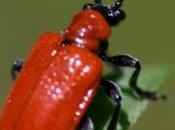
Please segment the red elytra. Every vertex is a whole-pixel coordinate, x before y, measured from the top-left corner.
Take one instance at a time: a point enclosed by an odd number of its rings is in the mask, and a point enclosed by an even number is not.
[[[130,86],[137,96],[151,100],[166,99],[167,96],[153,92],[145,91],[139,88],[137,82],[141,67],[139,60],[129,55],[124,55],[108,56],[106,52],[108,46],[108,42],[107,40],[110,35],[112,26],[116,26],[125,16],[123,11],[120,8],[122,4],[122,0],[115,0],[113,6],[103,5],[101,0],[94,0],[94,3],[85,4],[83,7],[84,10],[75,15],[70,25],[61,33],[52,33],[54,32],[45,33],[41,36],[34,46],[23,67],[22,62],[18,65],[12,67],[12,77],[16,77],[16,71],[20,72],[12,87],[0,117],[0,130],[74,130],[80,127],[80,129],[93,130],[93,122],[90,117],[86,118],[85,113],[88,107],[96,93],[100,84],[104,85],[104,90],[108,97],[112,99],[116,104],[114,111],[108,126],[107,125],[107,130],[115,130],[117,127],[117,123],[120,119],[121,101],[122,97],[119,86],[111,81],[101,78],[102,72],[102,60],[116,66],[131,67],[135,69],[130,79]],[[85,117],[85,122],[80,122],[83,117]],[[19,67],[20,69],[14,69],[13,67]]]
[[[84,10],[75,15],[69,27],[66,29],[64,34],[52,33],[53,32],[44,33],[35,44],[30,54],[26,60],[25,64],[11,88],[9,95],[2,112],[0,119],[0,130],[75,130],[93,98],[98,88],[102,72],[102,61],[94,52],[98,51],[100,41],[108,38],[111,32],[110,27],[101,14],[96,11],[88,9],[90,10]],[[63,43],[66,38],[73,42],[67,45]]]

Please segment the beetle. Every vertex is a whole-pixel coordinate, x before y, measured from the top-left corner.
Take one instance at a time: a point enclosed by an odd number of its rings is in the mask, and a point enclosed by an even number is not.
[[[115,109],[111,118],[107,130],[115,130],[120,116],[121,102],[122,98],[120,88],[116,83],[102,77],[102,60],[116,66],[131,67],[135,69],[130,79],[130,86],[137,97],[152,100],[165,99],[165,96],[154,92],[144,91],[138,87],[137,81],[141,68],[139,60],[129,55],[107,56],[108,41],[111,31],[111,27],[118,25],[119,22],[125,18],[125,13],[120,8],[122,4],[122,0],[114,0],[114,5],[104,5],[101,0],[94,0],[96,1],[84,5],[82,10],[76,14],[68,27],[61,33],[53,32],[43,33],[33,47],[24,64],[22,61],[18,60],[13,64],[11,71],[12,78],[15,79],[4,107],[0,119],[0,129],[3,130],[72,130],[76,129],[83,130],[94,130],[94,124],[90,116],[84,114],[94,97],[100,85],[104,86],[104,90],[106,94],[116,105]]]

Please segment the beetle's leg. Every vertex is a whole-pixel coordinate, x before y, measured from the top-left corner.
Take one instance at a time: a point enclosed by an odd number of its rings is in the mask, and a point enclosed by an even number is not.
[[[109,123],[109,125],[107,129],[108,130],[116,130],[118,121],[119,121],[120,116],[121,102],[122,98],[120,88],[119,86],[111,81],[107,80],[102,78],[101,81],[101,83],[104,87],[105,92],[107,95],[109,97],[117,104],[114,111],[111,119]]]
[[[16,60],[13,64],[11,68],[11,76],[12,80],[15,80],[17,76],[17,75],[20,71],[23,66],[23,61],[21,60]]]
[[[125,55],[111,56],[113,57],[107,56],[105,51],[101,51],[99,54],[101,58],[105,61],[110,63],[116,66],[129,67],[131,67],[135,69],[135,70],[132,75],[130,79],[130,82],[129,83],[134,93],[137,97],[150,99],[151,100],[166,99],[166,96],[158,93],[154,92],[145,91],[140,88],[139,87],[137,83],[138,78],[140,73],[141,67],[139,60],[129,55]]]
[[[92,119],[88,116],[85,115],[81,121],[78,127],[78,130],[94,130],[94,125]]]

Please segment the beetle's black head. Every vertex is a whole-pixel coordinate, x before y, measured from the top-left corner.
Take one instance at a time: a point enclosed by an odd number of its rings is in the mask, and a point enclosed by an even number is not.
[[[124,10],[123,12],[120,8],[122,4],[122,1],[124,0],[115,0],[115,2],[113,6],[107,5],[102,5],[104,4],[100,1],[102,0],[95,0],[95,3],[89,3],[84,5],[83,8],[84,9],[92,9],[96,10],[102,14],[109,24],[110,26],[114,26],[118,24],[119,22],[120,21],[124,19],[125,17],[125,15]]]

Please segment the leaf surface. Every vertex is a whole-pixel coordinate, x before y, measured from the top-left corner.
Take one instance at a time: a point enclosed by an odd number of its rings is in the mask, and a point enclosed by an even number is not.
[[[128,82],[133,70],[129,68],[119,69],[116,68],[117,71],[113,72],[107,72],[106,76],[107,78],[112,80],[118,84],[121,87],[123,96],[122,105],[121,115],[120,120],[118,126],[118,130],[125,130],[127,129],[134,124],[135,124],[138,119],[151,101],[145,100],[140,100],[134,96],[129,86]],[[162,86],[166,87],[166,83],[175,73],[175,69],[171,66],[145,65],[141,71],[141,73],[138,81],[138,85],[144,90],[153,91],[158,91]],[[114,109],[115,105],[109,98],[107,98],[104,92],[102,86],[97,93],[97,94],[88,111],[88,115],[90,115],[95,125],[95,130],[106,130],[107,127],[111,116]]]

